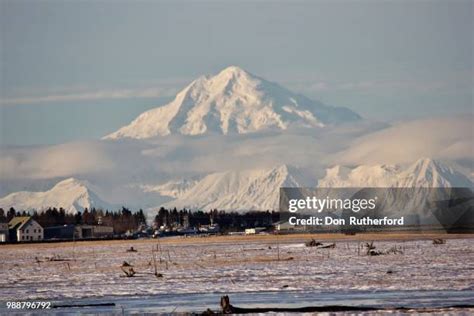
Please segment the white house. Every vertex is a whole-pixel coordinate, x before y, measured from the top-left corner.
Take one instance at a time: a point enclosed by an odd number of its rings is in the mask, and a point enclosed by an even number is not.
[[[1,223],[0,221],[0,243],[7,242],[9,239],[9,234],[8,223]]]
[[[17,242],[28,241],[43,240],[44,236],[44,231],[42,227],[34,220],[29,216],[18,216],[20,217],[15,217],[8,223],[10,234],[10,241],[16,240]]]

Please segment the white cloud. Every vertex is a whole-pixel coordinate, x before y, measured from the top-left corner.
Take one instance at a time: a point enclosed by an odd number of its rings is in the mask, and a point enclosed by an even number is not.
[[[399,163],[408,163],[423,157],[464,161],[474,161],[474,117],[469,115],[465,117],[426,119],[400,123],[386,129],[360,137],[353,142],[349,148],[332,156],[336,162],[344,164]]]
[[[2,179],[15,179],[19,178],[28,179],[44,179],[77,175],[104,171],[112,167],[114,163],[108,156],[104,148],[96,143],[77,142],[51,146],[33,147],[26,147],[7,149],[2,149],[2,154],[0,158],[0,175]]]
[[[473,117],[427,119],[401,123],[389,127],[364,121],[349,125],[330,127],[320,130],[309,129],[253,134],[220,136],[214,135],[195,137],[173,135],[140,141],[134,140],[80,142],[51,146],[7,147],[0,148],[0,190],[5,194],[13,190],[29,188],[34,181],[46,182],[55,178],[75,177],[90,181],[105,189],[107,199],[115,203],[122,201],[130,192],[130,184],[158,184],[175,178],[189,178],[193,176],[228,170],[241,170],[286,164],[306,169],[316,178],[324,176],[325,168],[336,164],[349,165],[384,163],[405,164],[427,157],[464,163],[468,173],[472,172],[474,142],[473,137]]]
[[[76,93],[54,94],[42,96],[30,96],[6,98],[0,99],[0,105],[7,105],[30,104],[54,102],[82,101],[99,100],[116,99],[139,98],[155,98],[174,95],[177,90],[173,88],[146,88],[142,89],[126,89],[102,90],[83,92]]]

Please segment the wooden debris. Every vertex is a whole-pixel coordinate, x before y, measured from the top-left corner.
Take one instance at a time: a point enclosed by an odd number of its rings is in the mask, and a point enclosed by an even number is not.
[[[269,307],[255,308],[244,308],[238,307],[231,305],[229,297],[226,295],[221,297],[220,306],[221,304],[221,314],[249,314],[266,313],[273,312],[280,313],[285,312],[304,313],[327,312],[347,312],[354,311],[358,312],[367,311],[374,311],[378,309],[373,307],[355,306],[314,306],[295,308],[288,307],[288,308]],[[202,314],[209,315],[209,311],[207,311]]]
[[[430,308],[392,307],[357,306],[338,305],[316,306],[298,307],[294,308],[290,307],[266,307],[248,308],[238,307],[231,305],[229,297],[226,295],[221,297],[220,303],[221,307],[221,312],[215,312],[209,309],[208,309],[200,315],[231,314],[247,314],[270,313],[345,313],[343,312],[349,313],[360,314],[366,312],[372,312],[377,311],[379,315],[385,311],[411,312],[410,313],[416,312],[421,313],[432,313],[439,309],[434,310]],[[472,304],[467,304],[463,305],[455,305],[445,306],[441,308],[448,309],[456,308],[461,309],[470,309],[474,307]]]
[[[438,239],[433,239],[433,244],[435,245],[439,245],[446,244],[446,240],[445,239],[437,238]]]
[[[336,247],[336,244],[334,243],[326,245],[321,245],[317,248],[320,249],[332,249]]]
[[[71,261],[71,259],[63,258],[62,258],[58,255],[54,255],[51,257],[47,258],[49,262],[50,261]]]
[[[376,248],[373,242],[373,241],[370,243],[366,243],[365,246],[367,249],[366,255],[367,254],[369,256],[377,256],[382,254],[382,252],[380,251],[375,250]]]
[[[315,239],[312,239],[304,244],[306,245],[304,246],[309,247],[315,247],[320,246],[323,244],[321,243],[316,241]]]
[[[389,249],[389,250],[384,253],[389,254],[403,254],[403,249],[402,251],[401,247],[399,248],[396,246],[394,246]]]
[[[126,277],[134,277],[136,273],[132,265],[125,261],[124,261],[122,265],[121,264],[121,269],[124,273]]]
[[[378,250],[376,250],[376,247],[373,242],[369,243],[366,243],[365,246],[367,249],[367,250],[366,254],[369,256],[375,256],[393,254],[403,254],[403,251],[400,246],[400,248],[396,246],[391,247],[391,248],[386,251]]]

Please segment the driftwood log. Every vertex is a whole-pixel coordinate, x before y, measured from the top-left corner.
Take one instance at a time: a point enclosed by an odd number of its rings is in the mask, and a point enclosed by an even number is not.
[[[227,314],[242,314],[265,313],[271,312],[282,313],[288,312],[289,313],[293,312],[298,313],[327,313],[348,312],[352,312],[356,314],[368,311],[382,311],[386,310],[406,311],[412,311],[423,313],[430,313],[439,312],[440,309],[451,309],[455,308],[460,309],[470,309],[474,308],[474,305],[470,304],[453,305],[434,308],[418,308],[400,307],[388,308],[364,306],[348,306],[340,305],[318,306],[313,306],[294,308],[281,308],[273,307],[251,308],[247,308],[237,307],[232,305],[228,296],[221,296],[220,304],[222,309],[220,313],[215,313],[209,309],[202,313],[204,315]]]
[[[435,239],[433,239],[433,244],[436,245],[441,245],[446,243],[446,240],[439,238]]]
[[[233,306],[230,302],[230,298],[226,295],[221,297],[220,306],[221,304],[221,312],[224,314],[245,314],[256,313],[279,312],[310,312],[327,312],[366,311],[372,311],[377,310],[377,308],[371,307],[339,306],[314,306],[294,308],[281,308],[273,307],[251,308],[245,308]]]
[[[308,247],[313,247],[320,246],[323,244],[319,242],[318,242],[314,239],[312,239],[310,240],[306,242],[305,241],[305,246]]]
[[[336,244],[334,243],[331,244],[318,246],[320,247],[317,248],[322,249],[332,249],[336,247]]]

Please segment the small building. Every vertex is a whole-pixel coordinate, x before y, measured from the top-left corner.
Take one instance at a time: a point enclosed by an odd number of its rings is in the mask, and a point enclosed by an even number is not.
[[[202,233],[212,234],[216,234],[220,232],[220,226],[217,224],[213,224],[209,225],[202,225],[199,227],[199,231]]]
[[[77,239],[98,238],[102,238],[113,237],[113,227],[109,226],[91,225],[77,225],[75,228],[75,236],[73,236]]]
[[[72,239],[74,238],[75,226],[76,225],[70,224],[68,225],[62,225],[49,227],[45,227],[44,230],[44,238],[47,239],[63,239],[67,240]]]
[[[18,242],[43,240],[44,236],[44,232],[42,227],[30,216],[17,216],[12,219],[8,224],[9,232],[9,241],[16,241]]]
[[[9,234],[8,223],[1,223],[0,221],[0,243],[8,242],[9,240]]]
[[[262,232],[266,230],[266,228],[264,227],[256,227],[254,228],[249,228],[245,229],[245,235],[254,235]]]
[[[284,220],[274,223],[274,226],[277,232],[278,231],[280,233],[290,233],[303,232],[307,231],[307,227],[303,225],[291,225],[288,220]]]

